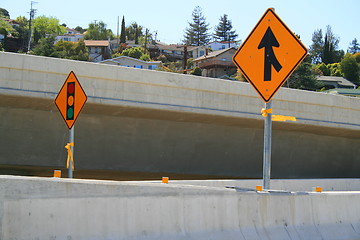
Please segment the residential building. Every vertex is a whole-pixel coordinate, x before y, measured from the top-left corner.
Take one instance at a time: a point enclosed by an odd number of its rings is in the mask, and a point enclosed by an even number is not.
[[[356,87],[356,85],[343,77],[329,76],[318,76],[317,79],[318,80],[324,83],[326,89],[338,88],[342,88],[355,89]]]
[[[168,59],[170,61],[177,61],[182,60],[184,59],[185,45],[177,44],[166,44],[161,42],[157,42],[154,44],[149,44],[148,49],[152,58],[156,57],[160,55],[165,55]],[[205,55],[207,47],[205,46],[187,46],[187,58],[197,58],[201,56]]]
[[[206,46],[213,51],[221,50],[224,49],[233,47],[234,48],[238,48],[239,42],[240,41],[213,41],[215,42],[211,42]]]
[[[74,42],[78,42],[79,40],[84,38],[84,34],[81,34],[80,32],[70,28],[66,28],[66,32],[67,31],[65,34],[56,36],[55,39],[55,43],[61,40],[66,41]]]
[[[89,56],[90,61],[97,62],[98,62],[102,61],[111,57],[110,42],[107,40],[84,40],[85,46],[88,48]]]
[[[194,59],[194,64],[196,67],[200,67],[203,71],[202,72],[202,76],[208,77],[219,78],[224,76],[225,75],[230,76],[236,73],[237,69],[233,62],[232,63],[232,58],[236,51],[236,49],[234,48],[229,48],[221,50],[220,50],[208,53],[198,58]]]
[[[8,22],[13,28],[21,26],[20,25],[16,20],[4,18],[0,18],[0,20],[2,20]],[[0,41],[2,41],[6,36],[5,36],[2,34],[0,34]],[[8,36],[12,36],[10,35],[12,34],[8,33],[9,34]]]
[[[334,88],[329,90],[323,91],[325,93],[341,95],[356,97],[360,97],[360,89],[356,89],[342,88]]]
[[[111,59],[107,59],[99,63],[106,64],[114,65],[118,66],[131,67],[142,69],[146,69],[153,70],[157,69],[161,64],[161,61],[149,61],[151,62],[144,61],[126,56],[121,56]]]

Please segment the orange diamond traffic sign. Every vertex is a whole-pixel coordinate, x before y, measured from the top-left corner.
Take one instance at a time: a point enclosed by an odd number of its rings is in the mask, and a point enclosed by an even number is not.
[[[55,100],[55,103],[61,114],[65,122],[69,129],[71,129],[75,122],[86,101],[87,101],[87,97],[83,89],[73,71],[71,71],[62,87],[59,92]]]
[[[267,10],[247,38],[237,51],[233,57],[233,61],[246,78],[260,95],[265,102],[269,102],[278,90],[284,83],[296,68],[307,55],[307,49],[275,13],[273,9],[267,9]]]

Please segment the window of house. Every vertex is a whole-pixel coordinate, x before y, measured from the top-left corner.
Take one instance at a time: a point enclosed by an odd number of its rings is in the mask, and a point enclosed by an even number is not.
[[[177,54],[177,52],[176,51],[172,51],[172,54]]]
[[[142,69],[144,67],[141,65],[134,65],[134,68],[137,68]]]
[[[148,69],[152,70],[156,69],[156,65],[150,65],[149,64]]]
[[[223,45],[222,44],[221,49],[225,49],[226,47],[227,46]]]
[[[222,58],[223,63],[224,62],[228,60],[226,58]]]
[[[98,49],[99,48],[95,47],[95,53],[98,53]]]
[[[204,50],[201,50],[200,52],[200,56],[203,56],[205,54]]]

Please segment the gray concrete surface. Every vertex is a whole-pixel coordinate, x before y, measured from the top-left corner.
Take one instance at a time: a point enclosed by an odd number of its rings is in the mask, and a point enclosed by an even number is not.
[[[254,239],[317,239],[330,240],[360,239],[360,191],[338,192],[332,191],[319,193],[309,192],[265,192],[243,191],[219,187],[223,184],[219,181],[218,187],[210,187],[205,184],[192,185],[188,183],[166,184],[151,182],[127,182],[79,180],[5,176],[0,176],[0,238],[4,240],[27,240],[31,239],[44,240],[52,239],[69,240],[118,240],[127,239],[147,240],[192,239],[196,240],[235,239],[245,240]],[[298,184],[310,188],[312,184],[307,184],[297,179]],[[323,180],[318,179],[319,185],[332,185]],[[287,180],[280,180],[286,188]],[[344,179],[341,184],[350,185]],[[243,186],[240,180],[237,186]],[[342,189],[347,186],[337,186]],[[357,180],[357,189],[360,187]]]
[[[252,178],[262,177],[263,119],[259,112],[264,104],[249,84],[194,76],[128,68],[8,53],[1,52],[0,57],[0,166],[39,166],[53,168],[65,166],[66,152],[64,147],[68,140],[68,131],[54,103],[56,95],[71,70],[75,72],[89,98],[75,125],[75,163],[76,169],[129,171],[176,174],[192,174]],[[358,177],[360,168],[360,99],[282,88],[273,99],[274,114],[297,116],[298,121],[294,123],[273,123],[272,178]]]

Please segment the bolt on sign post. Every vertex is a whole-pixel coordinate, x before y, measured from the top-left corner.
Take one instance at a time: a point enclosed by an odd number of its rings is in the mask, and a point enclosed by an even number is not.
[[[265,119],[264,132],[264,164],[263,168],[264,189],[270,189],[270,172],[271,150],[271,130],[272,126],[271,121],[272,114],[271,107],[271,99],[285,82],[306,56],[308,52],[306,48],[294,34],[275,13],[274,9],[269,7],[244,42],[233,56],[233,61],[238,68],[258,93],[265,103],[264,114]]]
[[[68,150],[68,158],[67,162],[69,174],[69,178],[72,178],[74,166],[73,162],[74,146],[74,125],[76,120],[87,100],[87,97],[83,89],[74,72],[72,70],[68,76],[58,94],[55,100],[55,103],[69,130],[69,143],[66,147]]]

